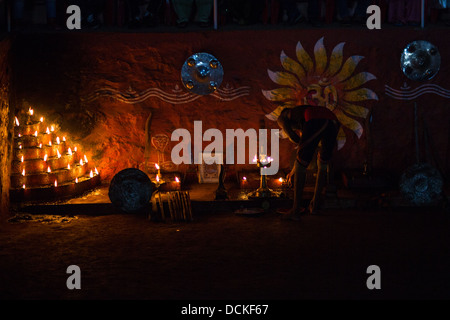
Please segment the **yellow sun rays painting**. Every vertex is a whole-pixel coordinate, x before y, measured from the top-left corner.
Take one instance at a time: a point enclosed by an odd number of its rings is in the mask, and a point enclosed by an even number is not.
[[[263,95],[269,100],[275,102],[280,105],[274,111],[265,116],[271,120],[276,121],[282,110],[287,107],[293,107],[304,104],[311,104],[326,107],[334,112],[342,125],[337,138],[338,149],[342,148],[346,141],[346,134],[342,127],[350,129],[359,139],[363,133],[362,120],[368,116],[370,110],[363,105],[365,100],[378,100],[376,93],[367,88],[361,88],[364,84],[377,78],[372,74],[367,72],[354,73],[358,64],[364,57],[357,55],[351,56],[344,62],[343,54],[344,42],[335,46],[328,59],[323,36],[315,45],[313,58],[308,54],[299,41],[296,47],[296,60],[289,57],[282,51],[280,56],[281,64],[284,70],[276,72],[267,70],[271,80],[282,87],[271,90],[262,90]]]

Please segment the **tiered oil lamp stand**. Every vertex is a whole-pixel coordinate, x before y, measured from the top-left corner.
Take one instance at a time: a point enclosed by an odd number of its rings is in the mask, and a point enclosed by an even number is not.
[[[58,134],[58,127],[54,125],[47,125],[44,118],[35,116],[33,108],[29,108],[29,110],[21,112],[15,119],[14,134],[14,144],[12,166],[10,197],[12,202],[57,200],[78,195],[85,192],[99,184],[100,178],[97,168],[92,165],[78,147],[71,145],[64,135],[61,139]]]

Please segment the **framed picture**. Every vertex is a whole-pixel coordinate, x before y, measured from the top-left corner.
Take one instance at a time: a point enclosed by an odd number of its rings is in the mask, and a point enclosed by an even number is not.
[[[215,162],[211,164],[206,163],[205,160],[209,161],[210,163],[212,159],[216,159],[217,155],[213,157],[212,155],[208,153],[206,154],[202,153],[201,155],[202,159],[202,163],[198,165],[198,175],[199,183],[218,183],[219,181],[220,169],[221,165],[220,161]]]

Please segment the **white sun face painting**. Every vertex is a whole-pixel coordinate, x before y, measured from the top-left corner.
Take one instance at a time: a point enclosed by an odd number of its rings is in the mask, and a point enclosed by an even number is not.
[[[364,57],[357,55],[351,56],[344,61],[343,50],[345,43],[343,42],[336,45],[328,58],[323,36],[315,45],[313,59],[298,41],[296,48],[296,60],[289,57],[282,51],[280,56],[281,64],[285,71],[275,71],[267,70],[270,80],[283,87],[270,90],[262,90],[263,95],[269,100],[275,102],[280,105],[273,111],[265,116],[275,122],[283,109],[305,104],[326,107],[334,113],[341,124],[337,139],[338,149],[342,148],[346,141],[346,134],[342,127],[349,128],[359,139],[363,133],[363,127],[360,122],[369,115],[369,109],[364,105],[364,101],[371,100],[378,100],[377,94],[368,88],[361,88],[364,84],[377,78],[372,74],[367,72],[354,73],[358,64]]]

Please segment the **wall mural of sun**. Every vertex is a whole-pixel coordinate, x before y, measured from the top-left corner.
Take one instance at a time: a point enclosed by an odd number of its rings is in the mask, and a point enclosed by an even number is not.
[[[343,127],[349,128],[359,139],[363,133],[362,121],[367,118],[370,110],[362,104],[368,100],[378,100],[377,94],[368,88],[361,88],[364,84],[377,78],[372,74],[367,72],[354,73],[358,64],[364,57],[357,55],[351,56],[343,63],[343,52],[344,42],[340,43],[333,48],[329,60],[322,36],[314,46],[314,61],[298,41],[296,48],[297,61],[289,57],[282,51],[280,56],[281,64],[285,71],[274,72],[268,69],[268,74],[271,80],[282,87],[271,90],[262,90],[263,95],[269,100],[279,104],[275,110],[265,116],[271,120],[276,121],[282,110],[287,107],[292,107],[303,104],[310,104],[328,107],[337,117],[342,125],[337,138],[338,149],[342,148],[346,141],[346,131]]]

